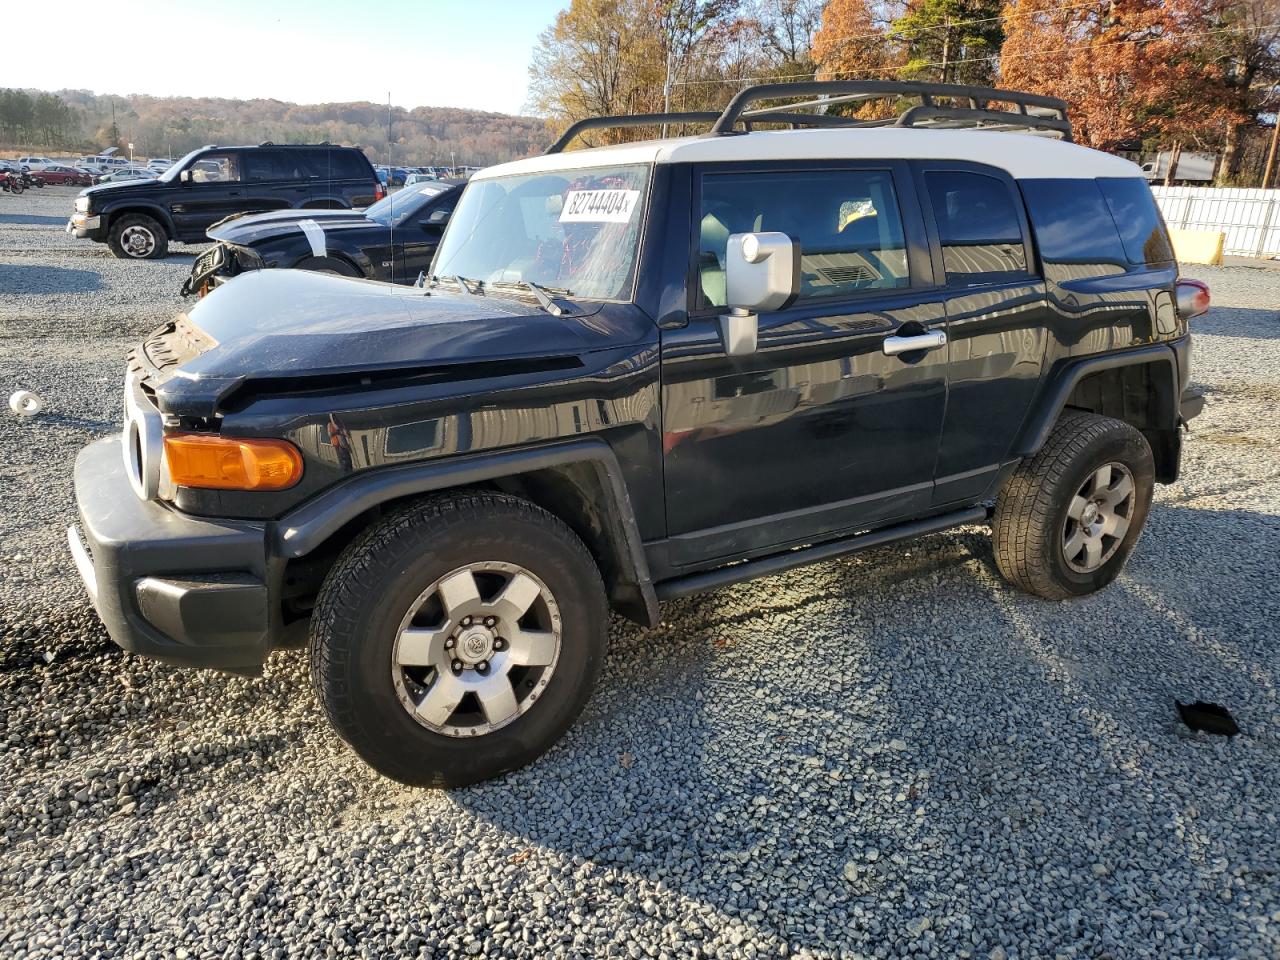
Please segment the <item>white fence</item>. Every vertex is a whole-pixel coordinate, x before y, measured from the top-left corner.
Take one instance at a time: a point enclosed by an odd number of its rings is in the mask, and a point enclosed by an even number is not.
[[[1168,187],[1152,185],[1152,191],[1169,227],[1197,230],[1218,230],[1225,233],[1224,252],[1228,254],[1262,257],[1280,255],[1280,189],[1219,188],[1174,186]]]

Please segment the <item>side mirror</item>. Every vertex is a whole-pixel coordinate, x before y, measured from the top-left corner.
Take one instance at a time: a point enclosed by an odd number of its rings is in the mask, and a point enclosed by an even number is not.
[[[437,209],[432,211],[424,221],[424,225],[433,226],[443,226],[450,219],[450,211],[443,209]]]
[[[734,234],[728,237],[725,268],[726,302],[731,312],[720,317],[721,337],[726,353],[731,356],[747,355],[756,352],[759,322],[756,311],[768,311],[780,309],[792,302],[799,293],[800,272],[800,246],[787,235],[779,232]]]
[[[185,184],[191,182],[191,170],[182,170],[179,174],[179,181]]]

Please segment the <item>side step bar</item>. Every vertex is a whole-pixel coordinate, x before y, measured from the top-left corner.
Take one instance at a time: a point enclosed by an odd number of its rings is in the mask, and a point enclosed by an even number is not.
[[[989,518],[986,507],[978,506],[947,514],[897,525],[849,537],[669,580],[655,584],[658,600],[667,600],[762,576],[771,575],[820,561],[943,531],[961,525],[983,523]]]

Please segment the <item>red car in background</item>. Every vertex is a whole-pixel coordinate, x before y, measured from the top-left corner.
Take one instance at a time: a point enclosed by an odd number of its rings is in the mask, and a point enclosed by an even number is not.
[[[64,185],[69,184],[81,186],[89,186],[94,184],[94,178],[86,172],[67,166],[55,164],[50,164],[39,170],[31,171],[31,176],[47,185]]]

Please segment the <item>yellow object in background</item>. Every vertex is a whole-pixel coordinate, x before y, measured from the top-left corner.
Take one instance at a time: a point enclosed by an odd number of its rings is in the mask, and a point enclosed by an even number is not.
[[[1170,237],[1177,261],[1183,263],[1205,264],[1218,266],[1222,264],[1225,233],[1218,231],[1169,229]]]

